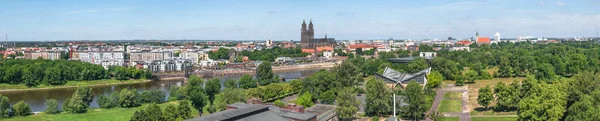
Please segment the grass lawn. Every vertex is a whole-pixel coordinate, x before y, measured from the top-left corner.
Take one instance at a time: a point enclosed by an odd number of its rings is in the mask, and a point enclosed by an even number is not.
[[[462,98],[462,93],[460,92],[446,92],[444,95],[444,99],[449,100],[461,100]]]
[[[113,79],[106,79],[104,80],[84,81],[68,81],[66,84],[62,85],[40,85],[36,87],[28,87],[23,84],[11,85],[13,84],[0,84],[0,91],[19,90],[26,90],[45,89],[55,88],[68,87],[87,86],[102,85],[121,84],[137,83],[148,82],[144,79],[135,79],[122,81]]]
[[[460,121],[460,117],[443,117],[445,118],[441,121]]]
[[[518,117],[471,117],[471,121],[517,121]]]
[[[123,108],[101,109],[90,109],[87,113],[79,114],[70,114],[65,112],[58,114],[43,114],[33,115],[25,117],[15,117],[2,120],[5,121],[124,121],[128,120],[133,116],[134,112],[141,108],[145,108],[150,104],[145,104],[141,106],[134,108]],[[165,107],[170,104],[176,105],[179,103],[175,101],[174,102],[170,102],[159,104],[163,111]],[[192,116],[197,117],[199,112],[190,105],[190,107],[192,110]]]
[[[525,78],[521,77],[516,77],[518,78],[495,78],[488,80],[476,80],[475,83],[471,84],[466,84],[468,87],[468,99],[469,97],[468,105],[470,109],[469,110],[471,111],[471,115],[480,115],[478,116],[485,115],[515,115],[517,111],[507,112],[493,112],[492,110],[488,110],[484,111],[474,110],[477,108],[482,108],[484,107],[478,104],[477,103],[478,90],[488,85],[493,89],[498,82],[502,82],[508,85],[509,84],[514,80],[522,81]],[[488,106],[494,106],[496,102],[492,100],[492,103]]]
[[[440,105],[438,109],[439,112],[459,112],[463,111],[461,109],[461,100],[442,100]]]

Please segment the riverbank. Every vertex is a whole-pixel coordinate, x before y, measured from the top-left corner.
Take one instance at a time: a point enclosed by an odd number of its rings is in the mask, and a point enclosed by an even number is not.
[[[130,84],[139,83],[150,82],[151,80],[140,79],[126,80],[122,81],[113,79],[107,79],[103,80],[83,81],[68,81],[66,84],[62,85],[42,85],[35,87],[28,87],[23,84],[11,85],[13,84],[0,84],[0,92],[10,92],[19,91],[38,90],[52,89],[67,88],[71,88],[83,86],[104,86],[111,85]]]
[[[40,121],[44,120],[63,121],[77,121],[81,120],[90,121],[127,121],[133,116],[134,112],[142,108],[146,108],[149,104],[144,104],[138,107],[132,108],[117,108],[105,109],[95,108],[90,110],[86,113],[80,114],[74,114],[63,112],[59,114],[43,114],[32,115],[24,117],[14,117],[6,119],[1,119],[8,121]],[[161,107],[162,111],[169,105],[178,105],[178,101],[172,101],[174,102],[169,102],[157,105]],[[192,109],[192,116],[197,117],[198,115],[198,111],[194,109],[190,106]]]
[[[324,63],[314,63],[310,64],[292,65],[278,66],[272,67],[273,71],[288,71],[302,69],[310,69],[327,68],[331,68],[338,64],[334,63],[336,62],[328,62]]]

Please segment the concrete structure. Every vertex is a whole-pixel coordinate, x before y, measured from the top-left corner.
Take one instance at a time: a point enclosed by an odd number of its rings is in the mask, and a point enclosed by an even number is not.
[[[273,45],[273,41],[270,39],[268,40],[266,40],[265,44],[267,47],[271,47]]]
[[[192,60],[190,61],[194,64],[198,64],[201,62],[199,61],[207,60],[209,59],[208,54],[203,51],[185,51],[181,53],[180,52],[180,56],[184,59]]]
[[[499,43],[501,40],[499,31],[498,33],[497,31],[494,35],[495,38],[494,43]]]

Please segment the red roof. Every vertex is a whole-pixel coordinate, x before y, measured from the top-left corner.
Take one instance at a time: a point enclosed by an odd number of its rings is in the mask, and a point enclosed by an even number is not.
[[[368,44],[360,43],[362,44],[355,44],[349,45],[348,49],[349,48],[350,49],[365,48],[373,48],[373,46]]]
[[[477,43],[490,43],[490,38],[488,37],[480,37],[477,39]]]
[[[324,51],[331,51],[335,50],[331,47],[327,46],[323,46],[322,47],[318,47],[315,49],[319,52]]]
[[[466,40],[462,40],[464,41],[459,41],[455,44],[463,45],[467,45],[467,46],[471,44],[471,42]]]
[[[305,53],[314,53],[315,49],[302,49],[302,52]]]

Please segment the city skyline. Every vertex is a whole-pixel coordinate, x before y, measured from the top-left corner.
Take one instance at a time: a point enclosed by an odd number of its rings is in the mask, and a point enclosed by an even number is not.
[[[424,1],[385,0],[375,1],[342,1],[338,0],[324,1],[309,0],[305,1],[280,1],[276,0],[254,1],[181,1],[175,2],[153,1],[37,1],[0,0],[0,34],[8,34],[10,41],[67,40],[122,40],[145,39],[166,39],[171,40],[182,39],[205,40],[300,40],[298,33],[302,19],[312,19],[318,29],[314,36],[321,37],[326,34],[340,40],[351,39],[397,38],[406,39],[444,39],[448,37],[465,38],[473,37],[477,30],[482,36],[493,37],[494,33],[500,32],[504,38],[513,38],[520,36],[557,37],[596,36],[597,29],[600,24],[600,8],[593,7],[600,4],[599,0],[561,1],[537,0],[524,1],[512,0],[496,1],[482,0],[464,1],[460,0]]]

